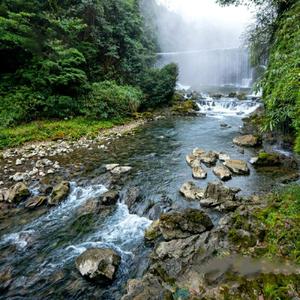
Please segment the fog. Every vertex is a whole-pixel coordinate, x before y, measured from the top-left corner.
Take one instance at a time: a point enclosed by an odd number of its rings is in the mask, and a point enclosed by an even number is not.
[[[163,65],[170,62],[175,62],[179,65],[180,71],[180,82],[185,85],[190,85],[196,88],[203,86],[218,86],[231,85],[237,87],[251,87],[251,82],[252,72],[249,62],[248,50],[245,45],[245,32],[253,20],[253,15],[246,7],[240,6],[221,7],[212,0],[156,0],[157,7],[154,15],[161,55],[159,57],[159,64]]]

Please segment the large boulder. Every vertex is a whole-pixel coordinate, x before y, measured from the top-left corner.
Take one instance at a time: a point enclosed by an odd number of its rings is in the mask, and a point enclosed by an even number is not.
[[[54,187],[50,196],[48,200],[48,204],[51,205],[57,205],[62,201],[68,196],[70,190],[70,186],[69,182],[65,181],[63,181],[61,182],[55,186]]]
[[[180,193],[188,200],[199,200],[203,198],[204,196],[204,190],[196,186],[194,182],[189,181],[189,182],[184,183],[180,189]]]
[[[230,188],[219,182],[211,182],[213,183],[208,183],[204,194],[204,198],[208,198],[213,199],[220,201],[231,201],[235,200],[236,194],[241,190],[237,189]]]
[[[200,200],[200,204],[204,207],[214,208],[215,209],[224,212],[233,211],[240,206],[240,202],[236,195],[240,190],[238,189],[230,188],[225,186],[220,182],[214,182],[208,184],[206,190],[205,189],[204,199]]]
[[[253,135],[249,134],[250,135],[244,135],[236,137],[233,139],[233,143],[239,146],[246,147],[254,147],[259,145],[260,143],[260,139],[257,137]]]
[[[213,170],[213,172],[217,177],[223,181],[227,181],[231,179],[232,178],[232,174],[230,170],[224,166],[223,165],[220,165],[216,166]]]
[[[200,166],[196,166],[198,167],[193,167],[192,170],[193,177],[196,179],[205,179],[207,176],[207,172]]]
[[[78,257],[76,259],[75,263],[77,268],[81,275],[89,279],[99,281],[112,281],[115,277],[117,271],[121,260],[120,256],[114,251],[111,249],[107,249],[93,248],[87,250]]]
[[[213,224],[210,218],[202,211],[195,209],[187,209],[181,212],[171,212],[166,214],[162,214],[160,218],[159,227],[162,234],[165,240],[179,239],[189,237],[189,236],[202,233],[213,228]]]
[[[242,160],[234,160],[230,159],[232,160],[227,160],[223,163],[225,167],[226,167],[235,174],[240,175],[247,175],[251,172],[250,171],[246,162]]]
[[[24,200],[30,196],[30,192],[28,188],[24,183],[20,182],[19,182],[9,189],[8,194],[7,201],[10,203],[18,203]]]

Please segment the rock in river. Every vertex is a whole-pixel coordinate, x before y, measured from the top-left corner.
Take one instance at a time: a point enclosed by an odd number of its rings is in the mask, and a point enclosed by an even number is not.
[[[246,147],[254,147],[259,145],[260,143],[260,142],[259,138],[253,135],[241,135],[243,136],[239,136],[233,139],[233,143],[239,146]]]
[[[196,186],[195,183],[191,182],[185,182],[180,189],[180,193],[186,198],[189,200],[199,200],[203,198],[204,194],[204,190]]]
[[[231,171],[236,174],[239,175],[247,175],[251,172],[250,171],[246,162],[242,160],[226,160],[223,164]]]
[[[111,249],[107,249],[93,248],[87,250],[78,257],[77,258],[75,263],[77,268],[81,275],[89,279],[103,281],[112,281],[114,278],[119,266],[121,259],[119,255]]]
[[[193,177],[196,179],[205,179],[207,176],[207,172],[200,166],[196,166],[198,167],[193,167],[192,170]]]
[[[162,214],[160,218],[159,227],[162,234],[165,240],[179,239],[188,237],[194,234],[199,234],[204,232],[213,228],[213,224],[211,220],[203,211],[196,209],[187,209],[181,212],[171,212],[166,214]]]
[[[14,186],[9,189],[8,196],[8,202],[13,203],[18,203],[24,200],[28,197],[30,196],[30,192],[28,188],[24,183],[21,182],[14,185]]]
[[[208,198],[217,200],[218,201],[231,201],[235,200],[235,195],[241,190],[239,189],[229,188],[222,183],[220,182],[212,182],[208,183],[207,187],[205,191],[204,198]]]
[[[65,181],[63,181],[61,182],[55,186],[54,187],[50,196],[48,200],[48,204],[51,205],[57,205],[62,201],[68,196],[70,190],[70,186],[69,182]]]
[[[231,179],[232,178],[232,174],[229,169],[222,165],[218,165],[220,166],[216,166],[213,170],[213,173],[220,179],[223,181],[226,181]]]
[[[100,203],[103,205],[107,206],[111,205],[115,205],[117,202],[119,198],[119,192],[117,191],[108,191],[106,192],[100,196]]]
[[[110,172],[114,175],[121,175],[121,174],[129,172],[132,168],[133,167],[127,166],[120,166],[113,168]]]
[[[26,200],[25,206],[26,208],[33,209],[41,206],[47,203],[47,197],[45,196],[36,196],[32,198],[27,201]]]
[[[213,152],[214,151],[210,151],[208,152],[203,154],[199,156],[200,161],[205,164],[205,165],[209,167],[216,164],[218,157],[217,153]]]

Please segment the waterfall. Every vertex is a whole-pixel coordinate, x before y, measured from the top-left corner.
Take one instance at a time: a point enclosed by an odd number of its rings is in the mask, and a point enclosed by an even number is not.
[[[226,86],[230,86],[238,88],[250,88],[252,84],[252,69],[249,62],[249,50],[246,48],[232,48],[228,49],[219,49],[195,51],[179,52],[157,53],[157,66],[160,67],[172,62],[177,63],[180,71],[179,82],[184,85],[190,85],[192,88],[197,89],[204,86],[214,86],[219,87]]]

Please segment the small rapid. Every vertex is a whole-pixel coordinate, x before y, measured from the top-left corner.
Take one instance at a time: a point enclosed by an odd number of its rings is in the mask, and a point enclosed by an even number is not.
[[[34,289],[34,293],[40,289],[46,291],[45,282],[39,280],[53,277],[58,272],[64,271],[68,273],[70,269],[74,269],[74,261],[81,253],[90,248],[112,248],[121,256],[121,263],[115,284],[116,288],[127,280],[136,255],[140,251],[139,247],[143,244],[144,231],[152,223],[149,219],[129,213],[127,205],[120,203],[105,217],[101,219],[101,211],[99,216],[84,213],[83,209],[88,200],[95,199],[108,190],[101,184],[83,187],[77,186],[74,181],[71,185],[71,192],[69,196],[62,204],[16,231],[2,236],[0,242],[0,251],[6,254],[6,260],[0,263],[0,269],[10,268],[17,269],[15,276],[20,279],[13,282],[10,288],[11,292],[10,297],[15,297],[18,293],[18,289],[21,285],[30,299],[29,290]]]
[[[204,98],[206,99],[201,99],[197,101],[201,113],[209,115],[244,116],[251,114],[261,106],[261,103],[251,100],[240,100],[233,98],[227,98],[215,99],[208,97]]]

